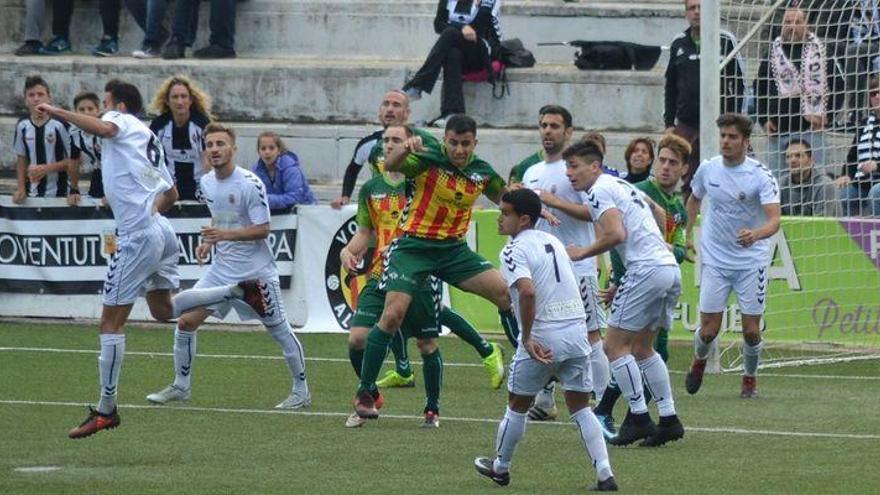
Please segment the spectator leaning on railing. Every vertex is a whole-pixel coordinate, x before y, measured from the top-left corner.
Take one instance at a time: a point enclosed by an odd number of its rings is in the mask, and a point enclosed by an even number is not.
[[[856,216],[864,213],[880,218],[880,171],[877,166],[880,161],[880,79],[873,77],[869,85],[869,97],[871,112],[860,125],[854,137],[853,143],[847,155],[847,164],[843,173],[836,181],[837,187],[842,188],[841,195],[843,214],[847,216]]]
[[[316,201],[305,176],[300,166],[297,155],[287,150],[283,141],[279,135],[273,132],[263,132],[258,136],[257,149],[260,157],[252,168],[252,172],[260,178],[265,186],[271,209],[288,209],[295,205],[307,204],[315,204]]]
[[[779,180],[782,214],[798,216],[831,217],[839,216],[839,201],[837,195],[837,189],[832,179],[826,174],[816,169],[812,154],[812,149],[807,141],[799,139],[792,139],[788,144],[786,151],[786,159],[788,167]]]
[[[175,75],[165,80],[160,86],[151,104],[152,110],[160,115],[150,122],[150,128],[156,135],[164,148],[165,156],[179,192],[180,199],[187,200],[197,199],[198,181],[206,171],[204,160],[204,144],[203,135],[204,129],[213,119],[211,112],[211,98],[189,77],[182,75]]]
[[[105,197],[100,166],[101,154],[101,138],[85,131],[71,124],[69,132],[70,140],[70,158],[67,169],[69,178],[68,204],[75,207],[80,201],[81,193],[79,189],[80,173],[90,173],[88,196],[93,198],[104,199]],[[91,92],[81,92],[74,99],[74,109],[76,113],[99,118],[101,105],[100,100],[96,94]]]

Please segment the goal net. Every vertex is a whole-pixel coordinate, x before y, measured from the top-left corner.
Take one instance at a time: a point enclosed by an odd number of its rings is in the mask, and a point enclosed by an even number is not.
[[[741,110],[756,122],[751,142],[755,157],[770,168],[779,183],[783,210],[783,231],[776,237],[768,290],[763,367],[847,360],[876,359],[880,356],[880,169],[880,84],[874,78],[880,75],[880,6],[878,0],[722,0],[719,5],[722,35],[733,35],[737,45],[733,52],[721,53],[722,64],[739,64],[745,81]],[[727,334],[721,342],[720,364],[723,371],[741,367],[739,328],[735,308],[727,314]],[[713,125],[714,115],[701,115],[702,125]]]

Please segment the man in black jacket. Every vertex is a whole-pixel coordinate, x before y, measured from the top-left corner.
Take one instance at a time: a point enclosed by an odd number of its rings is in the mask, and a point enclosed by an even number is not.
[[[700,163],[699,143],[700,105],[700,0],[685,0],[685,15],[690,27],[675,37],[670,46],[670,57],[665,76],[665,101],[664,122],[667,132],[673,132],[688,141],[692,147],[687,174],[683,178],[683,192],[685,202],[690,192],[690,182]],[[745,90],[742,56],[738,52],[736,57],[726,65],[721,76],[721,102],[720,113],[741,113]],[[720,34],[722,60],[732,52],[738,42],[732,33],[722,30]]]
[[[491,55],[496,50],[501,38],[501,32],[499,20],[500,4],[499,0],[461,0],[455,1],[439,0],[437,12],[434,21],[434,29],[440,36],[434,45],[423,65],[411,80],[404,85],[403,89],[412,100],[420,99],[422,92],[431,93],[442,68],[443,72],[443,81],[441,101],[441,117],[434,125],[445,126],[445,118],[453,114],[465,113],[465,104],[462,85],[462,73],[473,72],[485,68],[491,73]]]

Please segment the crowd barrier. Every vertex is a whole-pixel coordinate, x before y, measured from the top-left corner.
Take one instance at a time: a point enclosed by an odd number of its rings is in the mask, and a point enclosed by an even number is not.
[[[773,238],[774,260],[769,272],[767,328],[775,330],[766,334],[769,339],[778,340],[877,345],[880,340],[880,221],[865,219],[784,218],[781,231]],[[114,225],[109,209],[89,200],[74,209],[55,199],[28,200],[26,206],[13,205],[8,197],[0,197],[0,316],[97,318],[100,314],[100,294],[108,256],[107,242]],[[366,281],[364,274],[353,276],[340,268],[339,252],[357,230],[353,204],[337,211],[325,206],[300,207],[296,213],[273,212],[269,242],[281,276],[285,304],[292,323],[308,332],[345,332],[353,313],[353,302]],[[179,237],[181,285],[189,288],[205,269],[194,259],[200,228],[211,221],[206,207],[198,204],[178,204],[167,214]],[[497,210],[475,211],[467,242],[497,266],[500,249],[507,240],[496,233]],[[682,266],[683,292],[675,319],[673,337],[698,325],[699,272],[691,262]],[[475,296],[452,289],[445,300],[483,331],[501,331],[495,308]],[[738,327],[739,313],[735,304],[728,306],[724,324],[734,330]],[[151,320],[144,301],[137,302],[131,316],[135,320]],[[230,324],[238,321],[233,311],[228,317]]]

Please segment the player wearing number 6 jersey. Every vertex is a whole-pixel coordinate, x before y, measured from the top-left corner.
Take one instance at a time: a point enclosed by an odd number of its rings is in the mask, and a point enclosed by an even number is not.
[[[510,291],[514,308],[520,322],[519,346],[511,363],[508,381],[508,408],[498,428],[496,440],[496,458],[475,458],[477,472],[504,486],[510,482],[509,468],[515,448],[524,435],[529,407],[536,394],[542,389],[551,376],[555,376],[564,391],[572,422],[577,425],[581,439],[597,471],[598,482],[594,489],[601,491],[617,490],[599,423],[588,406],[592,388],[591,379],[590,345],[587,336],[586,315],[574,269],[562,243],[554,236],[534,228],[542,209],[541,201],[533,191],[524,188],[505,193],[501,198],[498,228],[499,234],[512,236],[500,254],[501,270]]]
[[[567,174],[575,189],[586,191],[591,218],[596,226],[596,241],[588,247],[570,246],[568,252],[573,260],[595,256],[611,249],[615,250],[625,265],[626,274],[613,299],[605,342],[605,348],[614,378],[629,402],[630,409],[617,435],[608,442],[617,445],[627,445],[645,437],[640,446],[657,446],[682,437],[685,432],[676,414],[666,365],[652,347],[657,328],[668,328],[681,291],[680,270],[662,235],[652,212],[653,204],[645,194],[626,182],[602,173],[602,153],[594,144],[582,142],[568,147],[563,154],[567,162]],[[644,394],[642,375],[658,406],[660,421],[656,430],[649,416]]]
[[[117,248],[111,257],[104,285],[100,335],[99,372],[101,395],[97,408],[90,408],[89,416],[80,425],[69,432],[69,438],[82,438],[103,430],[117,427],[120,423],[116,405],[117,387],[125,350],[125,336],[123,329],[136,299],[144,294],[151,312],[157,320],[164,321],[191,309],[171,300],[170,291],[178,286],[177,262],[179,251],[175,234],[168,220],[158,214],[171,206],[178,196],[165,162],[163,151],[155,135],[133,115],[142,110],[142,97],[136,86],[116,80],[107,83],[103,102],[106,113],[100,118],[68,111],[46,104],[40,105],[41,110],[71,123],[86,132],[101,137],[103,146],[101,163],[106,197],[116,222]]]

